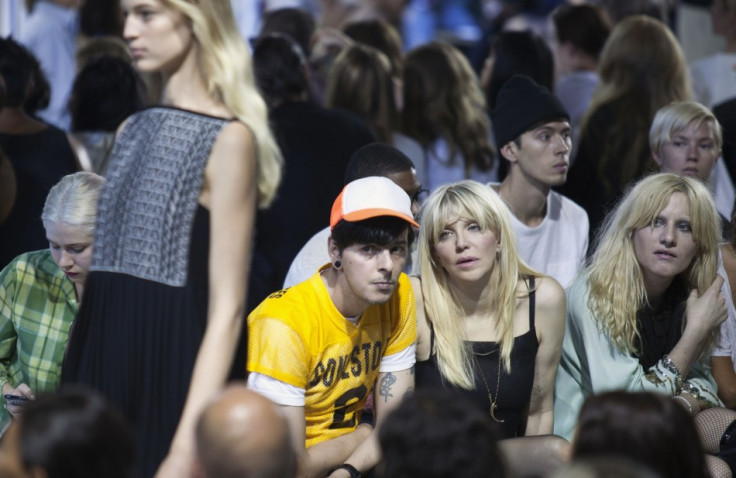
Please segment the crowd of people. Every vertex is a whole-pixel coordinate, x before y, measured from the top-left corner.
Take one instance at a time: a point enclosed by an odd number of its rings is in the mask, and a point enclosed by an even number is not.
[[[11,478],[49,477],[195,478],[518,477],[731,477],[736,471],[736,200],[729,149],[736,144],[730,118],[736,118],[736,78],[713,77],[736,50],[736,0],[713,1],[714,31],[727,39],[726,52],[688,67],[664,2],[553,2],[542,30],[511,0],[499,11],[480,63],[458,38],[433,39],[405,50],[400,21],[403,1],[322,2],[275,9],[261,5],[260,32],[244,41],[236,23],[238,0],[35,0],[20,38],[0,38],[0,473]]]

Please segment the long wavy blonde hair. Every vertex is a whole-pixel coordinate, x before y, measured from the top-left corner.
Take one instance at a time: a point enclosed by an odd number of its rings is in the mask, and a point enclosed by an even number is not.
[[[456,216],[476,221],[483,230],[490,230],[496,235],[500,250],[487,287],[496,292],[497,301],[494,310],[487,312],[496,314],[501,358],[507,373],[511,372],[510,357],[514,339],[513,320],[519,295],[517,291],[519,281],[525,277],[541,275],[525,264],[518,254],[516,240],[507,211],[500,199],[489,187],[473,180],[465,180],[437,188],[426,201],[421,210],[421,226],[418,243],[418,254],[425,311],[434,329],[437,363],[443,378],[454,385],[467,389],[473,389],[475,376],[472,358],[472,351],[465,341],[462,318],[464,314],[455,295],[449,276],[434,257],[434,247],[450,219]]]
[[[258,159],[257,168],[258,204],[261,209],[267,207],[273,199],[281,177],[282,156],[269,127],[267,107],[257,89],[251,64],[250,54],[235,25],[230,0],[162,0],[163,3],[180,12],[191,22],[194,36],[198,44],[198,61],[207,92],[215,100],[225,105],[237,119],[247,125],[251,130],[255,138]]]
[[[660,212],[665,209],[673,193],[683,193],[688,200],[692,234],[696,247],[695,257],[689,267],[674,280],[680,280],[686,290],[696,289],[702,294],[714,281],[718,263],[718,245],[720,238],[720,220],[709,189],[699,179],[668,173],[660,173],[647,176],[631,187],[618,206],[606,219],[598,238],[598,245],[587,269],[590,291],[588,301],[588,306],[604,332],[608,333],[618,349],[624,353],[637,353],[636,344],[640,336],[637,324],[637,312],[648,303],[642,271],[634,250],[633,237],[636,231],[652,225]]]

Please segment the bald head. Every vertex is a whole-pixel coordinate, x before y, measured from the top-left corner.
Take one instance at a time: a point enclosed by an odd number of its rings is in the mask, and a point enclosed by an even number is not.
[[[204,475],[208,478],[290,478],[296,475],[297,459],[291,444],[287,422],[276,405],[258,393],[249,390],[243,385],[230,385],[205,409],[199,419],[196,430],[197,456]]]

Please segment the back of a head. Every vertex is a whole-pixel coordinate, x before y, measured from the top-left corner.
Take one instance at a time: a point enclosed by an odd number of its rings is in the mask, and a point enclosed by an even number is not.
[[[377,476],[416,478],[501,478],[505,476],[504,466],[498,447],[498,438],[489,418],[467,402],[462,395],[441,388],[429,391],[417,391],[404,399],[397,409],[391,412],[378,434],[384,460],[377,467]]]
[[[305,57],[309,56],[311,48],[311,39],[315,29],[315,22],[313,17],[308,11],[297,8],[281,8],[275,10],[267,11],[264,15],[259,37],[267,36],[274,33],[278,33],[287,35],[295,41],[300,47]]]
[[[389,142],[392,138],[392,134],[396,128],[398,121],[391,68],[387,58],[380,51],[365,45],[356,44],[345,48],[338,56],[330,71],[325,99],[325,105],[332,108],[340,108],[351,112],[366,122],[379,140]]]
[[[554,24],[558,43],[563,44],[569,42],[577,49],[597,60],[610,32],[611,28],[605,14],[598,6],[591,4],[582,4],[580,5],[563,5],[554,12],[552,17]]]
[[[407,134],[417,139],[421,139],[420,143],[426,144],[428,139],[434,140],[451,120],[446,106],[455,102],[462,91],[460,84],[460,74],[454,66],[448,54],[450,47],[438,42],[432,42],[415,48],[407,53],[405,57],[403,94],[404,98],[403,121]]]
[[[371,176],[388,176],[392,174],[411,170],[415,166],[412,162],[404,153],[392,146],[384,143],[370,143],[357,150],[351,157],[346,167],[345,182],[347,184],[355,180]]]
[[[144,104],[143,84],[135,71],[128,62],[114,57],[104,56],[88,62],[79,73],[75,79],[69,104],[69,108],[72,118],[72,131],[98,131],[115,132],[119,126],[127,117],[143,108]]]
[[[23,106],[31,91],[34,68],[34,62],[37,63],[31,52],[10,37],[6,38],[0,38],[0,75],[3,79],[4,87],[5,91],[4,100],[1,106],[16,108]]]
[[[373,47],[385,54],[390,61],[393,75],[401,78],[403,70],[403,46],[398,30],[385,20],[374,19],[349,23],[343,27],[343,32],[349,37],[358,43]]]
[[[121,414],[96,393],[86,390],[67,388],[41,397],[27,404],[19,424],[21,452],[25,465],[30,468],[37,467],[43,470],[48,478],[132,478],[135,453],[133,434]]]
[[[440,138],[447,141],[451,153],[460,153],[468,168],[475,167],[481,171],[490,171],[494,158],[494,152],[489,140],[489,126],[485,109],[486,102],[478,78],[467,59],[459,49],[445,42],[435,41],[416,47],[407,54],[404,66],[402,125],[403,132],[427,148]]]
[[[607,99],[628,95],[636,99],[644,99],[656,105],[655,110],[667,103],[677,100],[687,100],[692,96],[687,65],[684,54],[676,38],[667,25],[653,18],[642,15],[637,15],[626,18],[614,27],[600,55],[599,68],[601,83],[593,98],[593,103],[601,103],[601,92],[606,92]]]
[[[128,63],[132,63],[132,56],[128,47],[121,37],[115,36],[101,36],[92,39],[77,50],[76,56],[77,70],[83,69],[86,64],[101,57],[115,57],[124,60]]]
[[[248,389],[243,385],[230,385],[218,397],[205,408],[197,423],[195,432],[198,466],[205,478],[294,478],[297,472],[297,457],[292,445],[287,422],[277,406],[261,395]]]
[[[671,478],[703,478],[709,475],[706,467],[704,455],[693,421],[686,411],[668,396],[647,392],[631,393],[623,391],[615,391],[589,397],[581,409],[573,445],[573,458],[580,458],[600,456],[622,456],[643,464],[663,476]]]
[[[253,52],[253,65],[257,84],[268,104],[272,107],[279,103],[294,100],[305,94],[308,89],[306,70],[306,60],[300,47],[293,39],[286,35],[275,33],[259,38]]]
[[[516,74],[522,74],[531,78],[540,85],[545,86],[548,90],[553,90],[554,72],[554,62],[552,52],[543,39],[531,31],[508,31],[500,33],[495,42],[492,49],[494,56],[493,69],[486,93],[486,99],[491,110],[495,105],[498,93],[506,81]]]

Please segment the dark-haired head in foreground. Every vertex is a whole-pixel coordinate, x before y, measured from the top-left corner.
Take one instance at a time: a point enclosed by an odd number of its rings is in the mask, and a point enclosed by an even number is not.
[[[100,396],[84,389],[66,388],[28,402],[20,420],[12,425],[4,435],[0,449],[0,476],[62,478],[132,478],[135,452],[131,431],[122,416]]]
[[[387,478],[399,477],[410,478],[501,478],[505,476],[504,466],[497,443],[498,437],[488,417],[483,415],[477,408],[466,402],[464,397],[447,390],[419,390],[406,398],[387,418],[379,434],[379,440],[383,455],[383,462],[377,467],[378,475]]]

